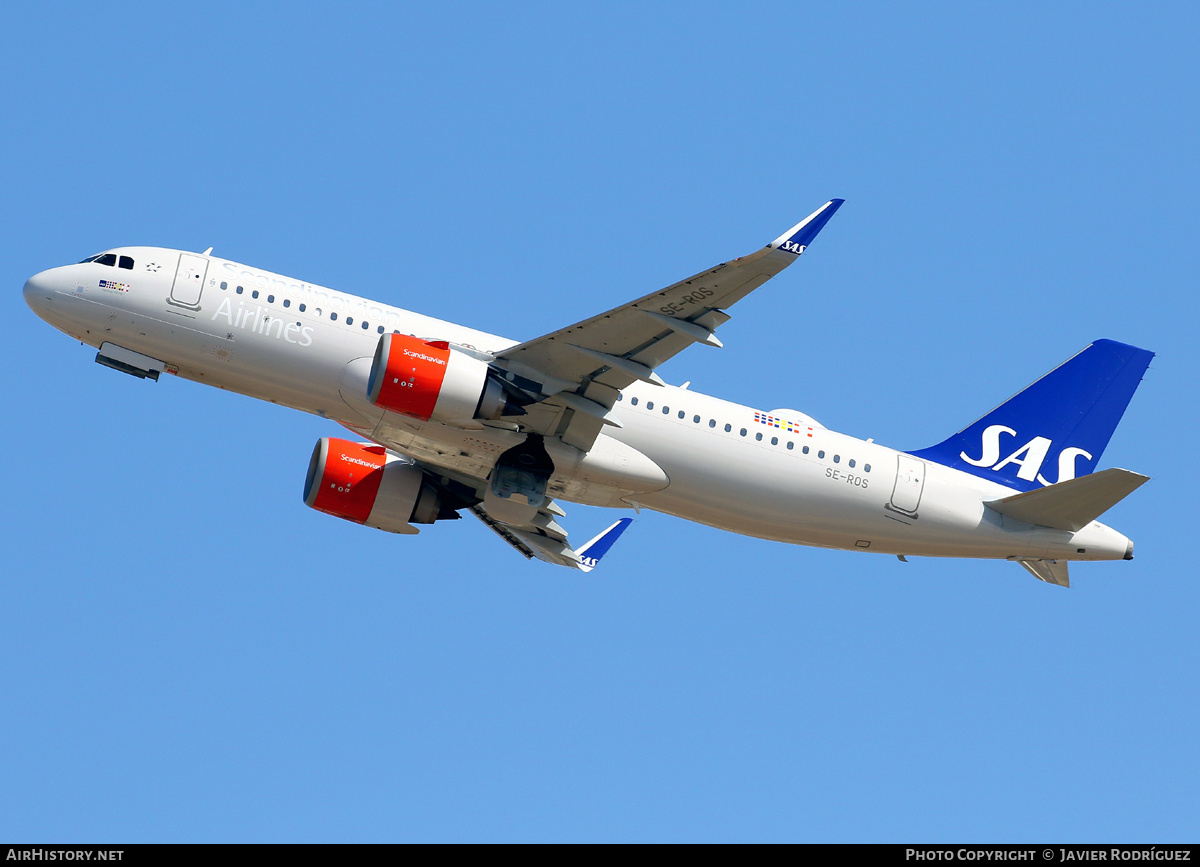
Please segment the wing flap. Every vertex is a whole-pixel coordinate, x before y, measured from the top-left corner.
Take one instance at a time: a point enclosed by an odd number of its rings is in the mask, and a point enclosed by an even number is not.
[[[477,505],[470,508],[471,512],[519,553],[527,559],[533,559],[535,555],[533,549],[509,529],[506,525],[494,520],[481,506]]]
[[[533,557],[554,565],[564,566],[572,568],[579,568],[581,564],[580,557],[565,541],[515,528],[509,527],[509,532],[516,536],[532,553]]]

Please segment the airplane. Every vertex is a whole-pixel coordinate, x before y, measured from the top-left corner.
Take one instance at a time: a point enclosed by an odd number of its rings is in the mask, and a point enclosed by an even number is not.
[[[349,521],[401,535],[469,511],[524,557],[588,572],[631,524],[626,516],[577,549],[568,542],[561,502],[622,509],[650,509],[731,532],[794,544],[893,555],[1013,560],[1043,582],[1069,587],[1069,562],[1132,559],[1133,541],[1096,519],[1148,479],[1121,468],[1095,469],[1154,353],[1108,339],[1096,341],[992,411],[935,446],[904,452],[835,432],[797,409],[755,409],[664,382],[655,369],[692,344],[721,347],[715,331],[731,317],[727,310],[802,256],[844,201],[835,197],[763,248],[549,334],[520,342],[213,256],[160,247],[120,247],[36,274],[24,284],[24,300],[41,319],[96,350],[97,363],[154,382],[165,372],[334,420],[356,438],[320,437],[309,462],[302,496],[307,506]]]

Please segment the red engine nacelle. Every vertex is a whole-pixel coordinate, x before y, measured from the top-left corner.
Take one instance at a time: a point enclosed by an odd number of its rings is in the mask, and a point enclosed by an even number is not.
[[[425,421],[431,420],[459,422],[475,419],[498,419],[508,406],[508,400],[503,388],[495,378],[489,376],[487,364],[460,351],[452,350],[446,341],[429,341],[403,334],[388,334],[381,337],[372,365],[368,386],[369,399],[375,405]]]
[[[458,518],[456,513],[444,510],[439,490],[426,479],[420,468],[389,453],[383,447],[350,442],[336,438],[321,438],[316,445],[310,463],[304,489],[304,501],[308,506],[334,516],[394,533],[413,534],[419,532],[410,523],[430,524],[441,518]]]

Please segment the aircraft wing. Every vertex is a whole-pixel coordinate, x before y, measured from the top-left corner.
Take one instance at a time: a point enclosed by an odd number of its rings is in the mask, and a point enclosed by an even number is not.
[[[576,551],[567,542],[566,533],[551,516],[540,510],[532,522],[526,525],[516,525],[495,520],[483,507],[481,503],[470,508],[472,513],[517,551],[528,559],[536,558],[548,563],[579,569],[589,573],[630,524],[632,519],[623,517]]]
[[[347,429],[412,461],[424,471],[427,482],[439,489],[446,503],[455,511],[468,510],[513,548],[528,559],[536,558],[548,563],[590,572],[633,521],[629,518],[620,519],[576,550],[567,540],[567,532],[557,520],[566,518],[566,512],[549,497],[528,516],[517,520],[501,519],[489,513],[478,496],[479,468],[468,464],[457,464],[453,460],[440,465],[426,460],[419,450],[413,455],[411,438],[404,439],[394,436],[394,431],[384,431],[344,424]]]
[[[521,419],[522,427],[562,440],[581,449],[588,450],[604,425],[621,425],[612,411],[619,390],[638,380],[662,384],[654,371],[661,364],[694,343],[721,346],[713,331],[731,317],[723,311],[790,265],[806,248],[845,200],[834,198],[761,250],[717,266],[612,310],[498,353],[495,360],[512,374],[510,380],[519,388],[523,382],[539,383],[543,397],[527,408],[527,416]]]

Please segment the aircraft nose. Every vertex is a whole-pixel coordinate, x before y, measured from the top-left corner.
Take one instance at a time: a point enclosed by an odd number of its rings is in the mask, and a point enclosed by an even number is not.
[[[23,294],[25,302],[38,316],[44,319],[52,303],[53,293],[50,271],[43,271],[29,278],[24,285]]]

